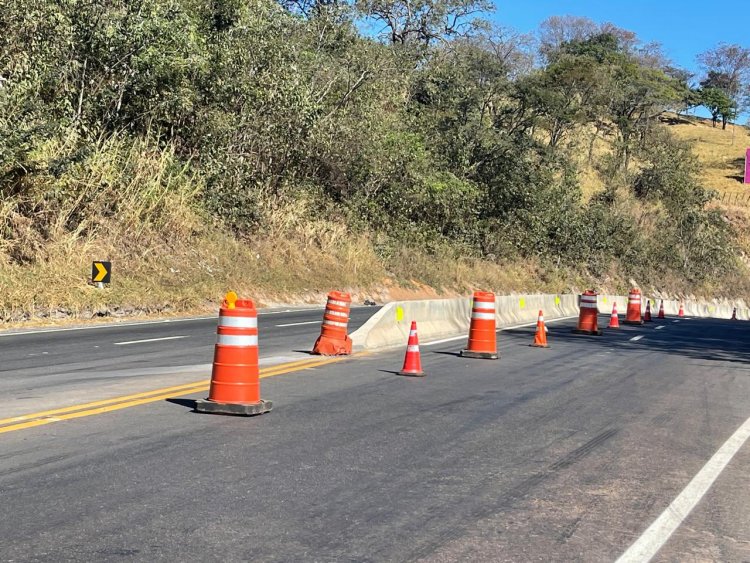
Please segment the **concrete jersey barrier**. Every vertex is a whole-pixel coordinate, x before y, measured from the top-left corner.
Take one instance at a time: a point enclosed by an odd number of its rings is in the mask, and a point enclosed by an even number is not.
[[[420,341],[425,342],[468,334],[471,311],[471,297],[464,298],[389,302],[361,327],[350,335],[355,350],[369,350],[406,345],[411,321],[417,321]],[[578,295],[568,294],[559,295],[536,294],[532,295],[518,295],[496,296],[496,321],[498,329],[536,321],[539,310],[543,310],[546,320],[579,316]],[[717,300],[713,302],[683,301],[686,316],[725,318],[731,318],[734,305],[730,302]],[[627,296],[605,295],[599,294],[598,311],[603,314],[611,313],[613,303],[617,303],[621,316],[627,304]],[[675,300],[664,300],[666,314],[672,316],[678,315],[680,302]],[[750,313],[744,305],[737,308],[737,319],[748,320]],[[651,298],[652,317],[656,318],[661,300]],[[641,310],[645,311],[646,301],[644,297]]]

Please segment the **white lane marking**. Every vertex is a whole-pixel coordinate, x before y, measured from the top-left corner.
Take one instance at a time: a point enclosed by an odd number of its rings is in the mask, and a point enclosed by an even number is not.
[[[218,318],[218,316],[201,316],[199,317],[175,318],[147,321],[139,321],[123,323],[114,323],[98,324],[86,326],[41,329],[35,330],[25,330],[0,332],[0,338],[7,337],[64,332],[100,329],[143,326],[184,322],[209,320]],[[291,309],[280,311],[259,311],[257,315],[271,315],[287,313],[294,313],[316,311],[324,311],[324,308],[305,308],[303,309]],[[351,309],[359,309],[366,308],[365,306],[352,306]]]
[[[190,318],[168,319],[153,321],[149,321],[125,323],[107,324],[86,326],[74,327],[33,330],[25,330],[17,332],[4,332],[0,333],[0,337],[9,337],[29,335],[63,332],[125,327],[130,327],[148,325],[174,323],[203,320],[207,320],[216,317],[192,317]]]
[[[468,334],[463,335],[419,344],[423,346],[431,346],[468,338]],[[537,321],[533,322],[510,326],[497,329],[497,332],[533,326],[537,326]],[[554,322],[578,318],[578,315],[574,316],[570,316],[547,320],[545,321],[545,325]]]
[[[174,336],[158,338],[140,340],[119,342],[114,343],[114,345],[122,346],[126,345],[155,342],[173,340],[188,338],[190,337],[186,335],[179,336]]]
[[[637,335],[630,339],[630,341],[638,341],[645,337],[643,336],[645,335]]]
[[[664,325],[660,325],[656,327],[655,330],[660,330],[664,328],[666,326]]]
[[[701,500],[735,455],[742,447],[750,436],[750,418],[748,418],[703,467],[681,493],[624,554],[615,563],[645,563],[651,560],[665,544],[669,538]]]
[[[674,320],[671,322],[675,323],[679,323],[681,321],[679,320]]]
[[[282,324],[274,325],[277,327],[282,327],[299,326],[304,325],[319,324],[322,322],[318,320],[319,321],[310,321],[294,323]]]

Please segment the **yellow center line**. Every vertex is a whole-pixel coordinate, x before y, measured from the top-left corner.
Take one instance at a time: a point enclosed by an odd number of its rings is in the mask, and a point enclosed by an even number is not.
[[[208,379],[196,382],[158,389],[150,391],[62,408],[38,412],[0,420],[0,434],[67,420],[100,414],[162,400],[196,393],[207,390],[210,383]],[[281,364],[260,370],[260,378],[266,378],[320,366],[340,361],[346,358],[337,357],[321,359],[308,359]]]

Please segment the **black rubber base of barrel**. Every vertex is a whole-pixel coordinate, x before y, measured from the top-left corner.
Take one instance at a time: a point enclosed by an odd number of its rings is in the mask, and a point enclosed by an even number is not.
[[[623,324],[632,325],[643,325],[644,323],[644,321],[643,320],[639,321],[631,321],[626,320],[622,321]]]
[[[254,416],[266,413],[272,411],[272,402],[262,400],[256,404],[220,403],[206,399],[196,401],[195,408],[196,412],[212,414],[217,414],[241,416]]]
[[[530,347],[543,348],[549,348],[549,345],[545,345],[533,344],[533,343],[529,345]]]
[[[476,359],[490,359],[495,360],[499,359],[499,354],[495,353],[476,352],[468,350],[462,350],[460,354],[461,357]]]
[[[592,336],[600,336],[604,333],[603,332],[602,330],[590,331],[579,329],[573,329],[572,333],[576,334]]]

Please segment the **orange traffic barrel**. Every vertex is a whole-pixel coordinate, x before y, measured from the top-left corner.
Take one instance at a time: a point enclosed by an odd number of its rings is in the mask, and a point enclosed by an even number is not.
[[[598,336],[603,333],[598,327],[598,294],[592,290],[586,290],[580,297],[579,306],[580,308],[578,326],[573,332],[579,334],[594,335]]]
[[[626,315],[625,324],[632,324],[640,325],[644,323],[641,314],[641,291],[637,288],[633,288],[629,293],[627,310]]]
[[[271,401],[263,401],[260,396],[257,311],[252,300],[238,299],[234,292],[229,292],[220,308],[211,382],[208,399],[196,401],[195,410],[203,413],[241,415],[256,415],[271,411],[272,405]]]
[[[461,351],[461,357],[484,359],[498,359],[496,340],[496,322],[495,299],[494,293],[477,291],[473,295],[473,301],[469,337],[467,349]]]
[[[329,356],[348,355],[352,354],[352,342],[347,333],[351,303],[351,296],[347,293],[334,291],[329,293],[322,323],[320,335],[315,344],[311,353]]]

